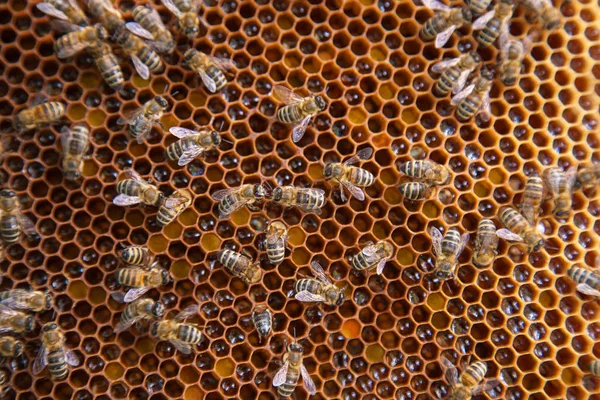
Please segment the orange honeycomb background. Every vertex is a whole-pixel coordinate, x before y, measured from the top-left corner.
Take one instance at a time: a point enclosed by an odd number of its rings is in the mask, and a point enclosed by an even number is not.
[[[506,89],[496,80],[491,92],[493,119],[457,124],[449,98],[437,98],[430,94],[437,76],[429,73],[431,64],[477,47],[469,28],[460,29],[442,50],[418,39],[419,28],[433,13],[407,0],[209,1],[203,9],[207,25],[192,45],[204,52],[236,61],[238,72],[221,94],[208,94],[193,72],[181,66],[182,54],[190,43],[180,35],[176,52],[163,58],[167,69],[144,82],[125,59],[122,64],[128,84],[120,95],[107,88],[86,52],[64,62],[54,57],[51,21],[26,0],[0,0],[0,129],[15,140],[0,168],[3,186],[17,190],[41,237],[11,247],[2,265],[2,289],[17,287],[49,288],[56,298],[57,312],[40,315],[42,323],[55,317],[82,362],[64,382],[53,383],[46,373],[30,375],[39,329],[28,337],[27,358],[12,362],[10,395],[23,399],[183,399],[277,398],[271,382],[284,351],[284,339],[295,333],[305,348],[305,363],[318,388],[316,399],[441,399],[449,390],[438,361],[442,354],[453,360],[484,360],[488,365],[488,378],[499,377],[503,383],[495,394],[504,399],[600,399],[600,384],[585,371],[587,363],[600,355],[597,301],[578,295],[564,271],[574,262],[593,267],[598,245],[600,203],[594,191],[575,192],[572,214],[564,224],[550,217],[547,203],[542,221],[550,249],[528,255],[517,246],[501,243],[495,265],[479,270],[470,263],[474,235],[479,219],[496,215],[500,206],[517,202],[528,174],[550,166],[562,167],[600,162],[597,97],[600,91],[600,8],[592,0],[561,1],[564,29],[543,33],[526,58],[518,84]],[[116,253],[119,243],[146,244],[171,271],[175,282],[149,294],[173,312],[199,302],[206,335],[197,351],[186,357],[167,342],[156,342],[134,329],[115,336],[113,329],[124,307],[109,299],[110,292],[121,290],[111,275],[120,264]],[[41,90],[68,104],[68,119],[90,124],[93,159],[86,161],[82,184],[64,183],[58,147],[59,126],[22,134],[11,133],[11,118]],[[257,213],[242,208],[228,220],[218,221],[210,192],[263,179],[273,184],[320,187],[331,193],[321,217],[268,203]],[[123,208],[112,205],[118,173],[132,167],[169,194],[176,188],[188,188],[196,195],[192,206],[162,232],[155,222],[156,208]],[[268,220],[281,219],[290,227],[291,251],[279,267],[263,262],[264,280],[248,287],[215,262],[215,251],[223,247],[264,255],[261,239]],[[329,105],[298,144],[291,143],[289,128],[274,120],[279,103],[269,95],[274,84],[284,84],[303,93],[322,93]],[[343,160],[364,146],[374,147],[374,156],[362,166],[376,175],[376,183],[367,189],[367,200],[342,203],[338,192],[321,178],[322,163]],[[233,143],[184,169],[164,159],[164,148],[176,139],[167,132],[169,126],[199,127],[209,125],[221,130]],[[414,158],[435,160],[452,171],[451,183],[424,202],[403,201],[396,187],[400,177],[394,164]],[[298,272],[307,274],[312,255],[317,257],[350,298],[338,308],[299,303],[290,295]],[[455,280],[441,282],[433,278],[430,227],[458,227],[472,235]],[[144,145],[132,141],[116,120],[163,91],[173,106]],[[367,240],[392,240],[398,251],[381,276],[351,271],[348,260]],[[267,302],[274,312],[274,335],[261,344],[249,318],[253,305]],[[519,6],[511,20],[510,33],[521,38],[529,31],[528,14]],[[486,65],[494,66],[498,50],[491,47],[478,49]],[[121,1],[119,7],[129,21],[134,1]],[[161,4],[157,10],[173,26],[173,16]],[[307,392],[299,385],[294,398],[307,399]]]

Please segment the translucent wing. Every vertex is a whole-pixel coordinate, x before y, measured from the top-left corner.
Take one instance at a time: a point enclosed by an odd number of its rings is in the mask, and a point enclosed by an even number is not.
[[[453,25],[448,28],[442,32],[437,35],[435,41],[435,47],[438,48],[442,48],[448,41],[452,35],[456,28],[456,25]]]
[[[471,84],[464,89],[460,92],[458,93],[452,98],[451,103],[452,105],[456,105],[458,104],[469,95],[471,94],[475,87],[475,84]]]
[[[442,254],[441,247],[441,243],[443,239],[443,236],[439,229],[433,226],[430,230],[430,235],[432,240],[434,252],[438,256]]]
[[[461,237],[460,243],[456,254],[458,256],[463,252],[469,240],[470,235],[468,233],[464,233]]]
[[[178,207],[188,201],[188,198],[185,197],[180,195],[175,195],[177,196],[171,196],[165,200],[165,207],[173,209]]]
[[[492,10],[484,14],[474,21],[472,28],[474,30],[480,30],[484,28],[490,20],[494,17],[495,13],[495,10]]]
[[[472,388],[471,395],[476,396],[493,388],[499,385],[500,381],[497,379],[493,379],[488,381],[483,384],[481,384]]]
[[[234,61],[230,59],[208,56],[213,63],[223,70],[225,70],[229,71],[233,70],[237,67]]]
[[[113,203],[118,206],[126,206],[138,204],[141,202],[141,198],[136,196],[129,196],[122,194],[120,194],[113,199]]]
[[[75,353],[71,350],[63,346],[63,350],[65,354],[65,358],[67,363],[71,366],[75,367],[79,365],[79,360]]]
[[[302,292],[298,292],[295,296],[296,299],[303,302],[322,302],[326,299],[321,296],[312,293],[307,291],[300,291]]]
[[[190,344],[179,340],[173,339],[169,341],[173,344],[175,348],[184,354],[191,354],[192,350],[192,348]]]
[[[133,169],[129,169],[124,172],[124,176],[126,179],[130,179],[141,182],[146,183],[146,181]]]
[[[566,190],[568,193],[572,192],[577,176],[577,167],[573,166],[566,171],[566,180],[567,186]]]
[[[310,263],[311,271],[312,273],[317,279],[326,284],[332,284],[331,280],[328,278],[325,272],[322,267],[318,262],[314,261]]]
[[[343,163],[343,165],[351,165],[355,164],[361,160],[366,160],[370,158],[373,152],[373,148],[364,148],[360,150],[356,153],[356,154]]]
[[[149,40],[153,40],[154,36],[148,31],[142,27],[139,23],[135,22],[128,22],[127,24],[126,22],[126,27],[129,31],[138,36],[145,39]]]
[[[377,267],[376,271],[379,276],[382,273],[385,266],[387,262],[387,260],[388,259],[384,258],[380,260],[377,266]]]
[[[69,19],[66,14],[54,7],[52,4],[48,3],[38,3],[36,6],[39,10],[46,14],[63,20],[67,20]]]
[[[428,8],[432,10],[437,10],[448,11],[452,8],[436,0],[423,0],[423,4]]]
[[[452,93],[455,94],[459,92],[463,89],[472,70],[468,70],[462,71],[457,81],[453,87],[452,89]]]
[[[600,291],[589,286],[590,285],[584,284],[578,284],[576,288],[576,290],[583,294],[598,297],[600,297]]]
[[[138,57],[134,55],[130,55],[131,59],[136,70],[140,76],[141,77],[145,80],[149,78],[150,74],[150,70],[149,69]]]
[[[198,132],[193,130],[188,129],[179,127],[171,127],[169,130],[170,133],[179,138],[183,138],[189,136],[198,134]]]
[[[364,201],[365,199],[365,195],[362,189],[358,187],[347,181],[341,181],[344,187],[348,189],[352,196],[353,196],[360,201]]]
[[[160,41],[160,40],[156,41],[152,40],[154,41],[148,41],[148,45],[154,50],[159,53],[165,53],[170,52],[173,47],[173,45],[168,43],[164,41]],[[162,40],[166,40],[166,37],[165,39]]]
[[[273,89],[273,93],[283,102],[287,104],[294,104],[303,101],[303,98],[293,92],[293,91],[286,87],[281,85],[276,85]]]
[[[60,58],[67,58],[74,55],[82,50],[87,47],[88,44],[83,42],[75,42],[77,43],[73,43],[69,46],[66,46],[59,49],[57,53],[57,57]]]
[[[124,118],[120,118],[117,120],[117,124],[122,125],[130,124],[132,122],[140,115],[143,113],[143,107],[140,107],[136,109],[129,112],[125,114]]]
[[[29,309],[27,304],[27,300],[30,296],[31,292],[26,290],[20,289],[16,289],[12,291],[12,296],[1,301],[0,305],[7,307],[11,309],[20,310],[25,310]],[[20,301],[16,299],[22,299]]]
[[[120,303],[124,303],[124,294],[120,292],[115,292],[111,293],[111,298],[117,302]]]
[[[178,165],[180,166],[184,166],[186,165],[196,158],[202,154],[204,150],[200,147],[196,147],[187,151],[182,154],[178,161]]]
[[[373,244],[366,246],[362,251],[365,256],[367,256],[367,258],[371,257],[376,257],[377,255],[377,246]]]
[[[203,82],[206,87],[211,93],[215,93],[217,89],[216,88],[216,84],[214,80],[208,76],[208,74],[203,70],[198,69],[198,72]]]
[[[51,25],[53,29],[59,32],[64,33],[76,32],[82,30],[83,28],[71,22],[67,19],[68,20],[55,20],[51,21]]]
[[[231,193],[239,191],[241,189],[238,187],[234,187],[236,188],[231,188],[219,190],[213,193],[212,196],[213,199],[219,201],[221,200]]]
[[[459,57],[452,59],[448,59],[437,63],[432,67],[432,71],[436,73],[440,73],[453,66],[458,64],[460,61],[460,57]]]
[[[182,13],[177,7],[172,0],[161,0],[163,4],[164,5],[178,18],[182,17]]]
[[[140,314],[126,321],[120,321],[116,326],[114,330],[118,333],[126,330],[129,328],[134,324],[139,321],[143,319],[144,316]]]
[[[174,318],[175,321],[183,321],[188,318],[198,315],[199,309],[200,308],[196,305],[190,305],[177,314]]]
[[[63,149],[63,153],[68,153],[68,152],[70,141],[73,136],[71,131],[67,126],[63,126],[61,129],[61,144]]]
[[[482,116],[485,121],[489,120],[491,111],[490,108],[490,100],[489,93],[485,93],[483,97],[481,108],[478,114],[482,114]]]
[[[503,229],[499,229],[496,233],[498,237],[502,238],[509,241],[513,241],[522,242],[523,240],[520,236],[515,234],[509,230],[504,228]]]
[[[147,292],[152,288],[146,286],[145,287],[135,288],[130,289],[125,295],[124,300],[124,302],[131,302],[137,299]]]
[[[303,385],[306,390],[311,396],[315,394],[316,394],[316,387],[311,377],[306,369],[306,367],[302,364],[300,369],[303,380]]]
[[[276,374],[273,380],[273,386],[276,387],[280,386],[284,383],[285,383],[289,366],[289,363],[290,362],[286,361]]]
[[[308,115],[310,116],[305,117],[301,122],[293,127],[292,138],[292,142],[296,143],[301,140],[307,128],[312,117],[312,115]]]
[[[33,365],[32,371],[34,375],[38,374],[44,369],[47,364],[47,355],[48,353],[46,348],[42,343],[42,345],[39,350]]]
[[[35,224],[26,216],[20,213],[17,217],[18,222],[21,229],[25,234],[31,236],[36,234],[35,228]]]
[[[458,382],[459,377],[458,370],[447,358],[443,357],[441,359],[441,363],[444,370],[447,381],[452,385],[456,385]]]

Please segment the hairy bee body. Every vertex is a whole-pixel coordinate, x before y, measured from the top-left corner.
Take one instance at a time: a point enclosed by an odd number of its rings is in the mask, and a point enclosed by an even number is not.
[[[154,41],[154,47],[158,52],[167,53],[173,49],[175,45],[171,32],[166,28],[161,19],[159,14],[149,5],[143,6],[138,4],[132,11],[132,16],[142,29],[149,33]],[[136,33],[136,29],[131,30]],[[130,26],[130,22],[126,25]]]
[[[118,92],[123,87],[124,81],[123,73],[118,61],[109,44],[102,42],[100,42],[95,45],[91,45],[88,50],[93,59],[95,64],[99,71],[103,79],[109,87]]]
[[[273,321],[272,320],[272,314],[270,310],[265,306],[257,306],[252,312],[251,318],[254,324],[261,339],[270,335],[272,328]]]
[[[124,249],[121,253],[121,257],[127,264],[139,266],[150,267],[154,259],[153,255],[151,253],[147,247],[143,246],[129,246]]]
[[[34,363],[33,368],[34,375],[39,373],[47,364],[52,380],[57,381],[64,380],[68,374],[68,365],[75,366],[79,365],[79,361],[72,351],[65,347],[65,338],[63,334],[60,330],[57,324],[53,322],[49,322],[42,327],[42,332],[41,336],[42,346]]]
[[[158,72],[162,70],[164,66],[160,57],[154,50],[141,39],[131,33],[122,24],[116,31],[113,37],[117,44],[127,53],[131,56],[135,56],[147,67],[150,72]]]
[[[43,312],[52,309],[54,301],[50,292],[33,291],[21,289],[14,289],[0,292],[0,304],[4,305],[13,309],[26,310],[36,312]]]
[[[161,340],[169,341],[174,344],[177,349],[186,354],[191,354],[191,345],[198,345],[202,339],[202,332],[197,328],[195,324],[190,324],[179,322],[175,319],[170,320],[164,320],[156,322],[151,330],[151,334]]]
[[[567,274],[575,283],[586,285],[593,289],[600,290],[600,275],[594,271],[576,266],[572,266],[567,270]]]
[[[164,317],[165,311],[165,306],[160,302],[156,302],[151,299],[140,299],[128,304],[121,315],[120,322],[115,329],[116,333],[125,330],[136,322],[143,320],[147,320]]]
[[[457,104],[456,115],[459,120],[464,122],[472,118],[481,108],[484,103],[485,99],[488,95],[492,85],[493,81],[485,77],[478,77],[475,82],[475,86],[474,90]]]
[[[266,242],[267,257],[272,264],[279,264],[284,260],[285,254],[287,235],[287,228],[281,221],[274,221],[267,227]]]
[[[352,262],[351,264],[354,269],[365,271],[377,267],[377,271],[380,275],[382,271],[386,261],[392,257],[394,250],[393,245],[386,241],[380,241],[375,244],[368,245],[352,258]]]
[[[501,207],[499,217],[501,221],[508,230],[521,238],[529,248],[533,249],[533,251],[537,251],[543,244],[543,240],[537,231],[535,226],[530,225],[528,221],[519,213],[515,210],[509,207]],[[498,231],[498,236],[503,237],[500,230]],[[513,240],[512,238],[507,240]]]
[[[120,27],[124,25],[124,20],[119,10],[112,4],[111,0],[86,0],[87,7],[90,14],[99,20],[108,31],[112,34]]]
[[[155,186],[144,182],[133,179],[123,179],[117,183],[116,189],[119,194],[121,194],[133,197],[139,197],[144,204],[157,207],[161,206],[164,201],[164,194],[158,190]]]
[[[544,176],[547,182],[553,198],[553,214],[558,217],[563,217],[568,216],[571,211],[572,205],[572,195],[573,189],[577,176],[577,171],[576,167],[572,167],[565,171],[558,168],[551,168],[544,171]]]
[[[487,371],[487,367],[485,363],[478,361],[468,366],[460,376],[460,381],[452,386],[451,392],[449,396],[449,400],[470,400],[474,390],[484,378]]]
[[[577,178],[581,186],[585,188],[593,187],[597,185],[600,181],[600,164],[597,164],[582,168],[578,173]]]
[[[473,13],[478,14],[482,14],[486,12],[488,8],[491,3],[491,0],[470,0],[468,3],[469,8],[471,9]]]
[[[167,284],[170,280],[167,270],[157,267],[146,270],[138,268],[120,268],[115,271],[115,279],[120,285],[137,288],[144,287],[158,287]]]
[[[84,12],[77,6],[75,2],[68,0],[47,0],[42,3],[39,3],[37,6],[42,12],[59,18],[67,20],[74,24],[82,26],[87,25],[87,19]]]
[[[472,20],[472,13],[470,9],[466,8],[454,8],[447,11],[437,11],[434,16],[427,20],[420,32],[421,38],[426,41],[430,41],[435,39],[437,35],[443,32],[451,26],[454,25],[460,27],[468,23]]]
[[[5,243],[14,243],[18,241],[19,237],[22,232],[30,236],[35,234],[35,228],[33,222],[23,214],[15,192],[11,190],[4,189],[0,191],[0,236]]]
[[[512,15],[514,7],[514,0],[502,0],[495,6],[494,15],[478,33],[476,36],[476,40],[480,45],[485,46],[492,45],[500,35],[500,33],[507,21]]]
[[[525,187],[519,207],[519,209],[528,222],[533,225],[537,224],[539,212],[543,198],[544,190],[544,184],[542,178],[536,173],[532,173],[527,179]]]
[[[218,261],[235,276],[247,283],[257,283],[262,277],[262,271],[258,265],[254,265],[249,258],[239,253],[226,249],[218,252]]]
[[[522,64],[526,51],[526,45],[521,41],[513,40],[506,44],[506,48],[503,48],[503,58],[499,68],[501,82],[506,86],[514,85],[517,81],[522,68]]]
[[[219,218],[224,218],[245,205],[252,210],[255,209],[254,203],[258,202],[267,195],[266,189],[260,184],[245,184],[236,188],[219,190],[212,195],[214,199],[219,201],[218,207],[219,213]]]
[[[220,66],[217,64],[219,59],[204,54],[192,48],[187,50],[184,56],[185,63],[193,70],[200,74],[205,84],[207,83],[206,78],[210,83],[211,87],[208,90],[214,93],[221,90],[227,83],[226,77]]]
[[[316,394],[316,387],[306,368],[303,364],[303,347],[295,341],[288,345],[282,359],[283,366],[277,372],[273,380],[273,384],[277,389],[278,394],[281,399],[290,397],[293,393],[301,375],[303,379],[303,385],[306,390],[311,396]]]
[[[304,291],[323,298],[323,303],[332,306],[339,306],[342,302],[344,298],[343,291],[332,283],[325,283],[317,279],[309,278],[304,278],[296,281],[294,285],[294,289],[297,294]]]
[[[458,258],[468,242],[469,235],[465,233],[461,236],[457,228],[450,228],[443,236],[439,229],[432,227],[430,233],[432,240],[434,252],[436,256],[435,271],[436,276],[441,279],[449,279],[454,276],[458,263]]]
[[[182,137],[179,134],[180,139],[168,146],[165,153],[168,160],[179,161],[178,165],[185,165],[190,162],[197,156],[203,156],[205,152],[217,148],[220,144],[222,139],[217,131],[207,129],[203,129],[195,133],[190,133],[194,131],[185,130],[184,128],[174,128],[179,130],[176,133],[180,131],[184,131],[186,135]]]
[[[303,99],[302,101],[284,106],[277,110],[277,117],[280,122],[287,124],[297,124],[308,117],[313,116],[325,108],[325,102],[318,96],[311,96]]]
[[[399,188],[400,193],[405,197],[410,200],[422,200],[429,197],[431,195],[430,186],[424,183],[418,182],[405,182],[400,185]]]
[[[479,267],[484,267],[490,265],[493,261],[497,254],[498,238],[496,234],[496,228],[492,220],[488,219],[482,219],[478,225],[477,235],[475,245],[473,252],[473,264]]]
[[[470,52],[462,55],[459,59],[458,63],[449,67],[444,70],[436,83],[434,87],[434,94],[441,97],[446,95],[452,91],[457,91],[456,88],[461,89],[460,85],[464,85],[468,76],[477,66],[481,60],[481,57],[475,52]],[[461,82],[461,77],[463,78]]]
[[[56,40],[54,47],[58,57],[63,58],[70,56],[74,54],[81,49],[87,48],[91,46],[95,45],[108,37],[108,33],[105,28],[99,25],[85,27],[75,31],[67,33]]]
[[[0,313],[0,330],[7,331],[11,331],[15,333],[22,334],[31,332],[35,326],[35,319],[34,317],[23,312],[10,309],[3,307]]]
[[[157,216],[157,222],[159,226],[166,226],[178,217],[192,202],[192,194],[188,191],[183,189],[179,189],[171,195],[165,201],[159,208]]]
[[[190,39],[193,39],[199,31],[199,21],[198,14],[200,3],[198,0],[162,0],[162,3],[177,17],[179,29]]]
[[[15,358],[20,356],[23,352],[24,347],[22,342],[10,336],[4,336],[0,338],[0,357],[10,357]]]
[[[302,188],[297,188],[293,186],[285,186],[283,187],[278,187],[273,190],[273,200],[287,207],[296,206],[307,212],[314,212],[319,214],[326,201],[324,191],[320,189]]]
[[[403,163],[399,166],[399,171],[403,174],[414,179],[421,181],[428,184],[443,185],[447,183],[450,178],[450,174],[446,168],[432,161],[426,160],[421,160],[417,161],[411,161]]]
[[[23,131],[58,122],[66,113],[66,108],[64,103],[56,101],[49,101],[21,111],[14,117],[13,124],[16,130]]]
[[[82,174],[84,156],[88,149],[89,143],[89,128],[84,124],[76,124],[70,128],[64,127],[61,131],[61,141],[63,149],[63,169],[65,174],[65,178],[70,181],[76,181]]]
[[[600,376],[600,361],[596,360],[595,360],[591,362],[590,363],[588,367],[590,373],[596,376]]]

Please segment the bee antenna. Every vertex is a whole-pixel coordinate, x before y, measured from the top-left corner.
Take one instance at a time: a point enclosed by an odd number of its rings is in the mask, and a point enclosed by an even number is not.
[[[224,118],[221,123],[221,127],[220,125],[219,130],[221,132],[223,127],[225,123],[225,122]]]

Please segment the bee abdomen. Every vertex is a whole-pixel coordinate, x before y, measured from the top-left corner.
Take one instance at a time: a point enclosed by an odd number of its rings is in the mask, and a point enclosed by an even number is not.
[[[441,243],[442,253],[445,254],[454,254],[458,250],[460,241],[460,233],[454,228],[450,228],[444,237]]]
[[[321,287],[321,283],[313,279],[300,279],[295,282],[294,287],[294,288],[297,294],[298,293],[302,291],[307,291],[313,293],[318,293]]]
[[[202,337],[200,330],[193,326],[188,324],[181,324],[178,329],[177,337],[180,340],[190,344],[197,344],[201,341]]]
[[[187,137],[182,139],[169,145],[166,150],[166,157],[170,160],[177,161],[189,147],[188,143],[189,141]]]
[[[299,191],[296,200],[296,204],[304,205],[304,208],[308,210],[313,210],[318,209],[323,207],[325,203],[325,199],[321,192],[315,191],[309,189],[305,191]]]
[[[224,197],[220,202],[218,206],[219,211],[221,215],[225,215],[229,214],[235,205],[240,199],[239,195],[237,192],[233,192]]]
[[[490,21],[488,23],[477,35],[476,39],[480,44],[485,45],[491,45],[495,41],[499,34],[500,24],[501,23],[496,17]]]
[[[302,113],[299,105],[289,105],[281,108],[277,111],[277,116],[278,120],[284,123],[288,124],[292,124],[298,122],[302,119]]]
[[[51,375],[54,380],[62,380],[67,377],[68,372],[65,354],[63,349],[50,351],[47,357],[48,363],[48,368]]]
[[[175,0],[174,2],[176,6],[180,11],[185,12],[189,12],[192,8],[190,0]]]
[[[596,360],[590,363],[588,367],[590,373],[596,376],[600,376],[600,361]]]
[[[115,55],[111,53],[104,55],[96,60],[96,64],[104,81],[105,81],[108,86],[117,91],[121,89],[124,83],[124,78],[123,73],[117,59]]]
[[[458,105],[456,110],[457,116],[459,120],[464,121],[470,119],[475,113],[479,108],[481,104],[481,97],[471,94],[461,101]]]
[[[567,274],[574,282],[587,285],[594,289],[600,289],[600,276],[592,271],[580,267],[574,266],[567,269]]]
[[[115,278],[118,283],[125,286],[135,287],[139,287],[143,286],[143,278],[142,274],[138,273],[133,269],[127,268],[120,268],[115,273]]]
[[[427,21],[424,25],[421,31],[421,35],[422,39],[427,40],[433,40],[439,32],[445,31],[445,26],[444,17],[437,15],[435,15]]]
[[[373,265],[367,261],[367,259],[363,252],[361,251],[352,258],[352,264],[351,264],[354,269],[361,270],[365,270],[369,269],[374,266]]]
[[[407,176],[419,179],[424,176],[424,165],[423,161],[409,161],[400,165],[399,169],[401,173]]]
[[[399,190],[402,195],[411,200],[420,200],[425,198],[427,192],[428,186],[422,183],[416,182],[408,182],[400,185]]]
[[[206,69],[206,73],[215,83],[216,87],[216,91],[220,90],[226,85],[227,81],[224,73],[217,67],[213,65],[211,65]]]
[[[129,133],[135,138],[145,135],[145,133],[150,131],[152,127],[152,122],[147,118],[137,118],[133,123],[129,125]]]
[[[500,219],[508,229],[516,233],[520,232],[522,230],[526,227],[527,223],[525,219],[515,210],[511,208],[507,207],[501,210]]]
[[[289,368],[286,377],[286,381],[282,385],[278,387],[278,395],[282,398],[290,397],[293,393],[297,385],[299,378],[299,374],[297,370],[293,368]]]
[[[451,91],[455,84],[458,79],[459,74],[456,68],[452,67],[443,73],[436,84],[435,89],[440,95],[445,95]]]
[[[253,320],[256,328],[260,336],[264,337],[269,335],[271,331],[272,321],[272,315],[270,311],[265,308],[264,310],[253,313]]]
[[[139,59],[148,67],[150,71],[155,72],[159,71],[163,68],[163,64],[159,55],[153,50],[147,46],[143,46],[140,50],[138,54]]]
[[[279,241],[273,246],[267,246],[267,254],[268,258],[271,263],[277,264],[282,262],[285,256],[285,246],[282,245],[281,241]]]
[[[466,386],[470,388],[478,385],[484,378],[487,371],[487,367],[485,363],[480,361],[477,361],[469,366],[464,372],[461,376],[461,382]]]
[[[374,182],[374,176],[368,171],[361,168],[355,167],[349,167],[349,176],[348,180],[356,186],[363,187],[371,186]]]
[[[117,183],[116,189],[118,193],[130,196],[139,196],[141,187],[137,181],[130,179],[124,179]]]
[[[10,216],[5,216],[0,219],[0,235],[6,243],[14,243],[18,241],[20,231],[17,219],[15,216],[8,215]]]
[[[157,221],[158,225],[163,227],[169,225],[180,213],[184,209],[178,209],[170,208],[164,205],[161,205],[158,210],[157,217]]]
[[[494,223],[489,219],[484,219],[479,222],[478,227],[478,233],[483,234],[495,234],[496,229]]]

